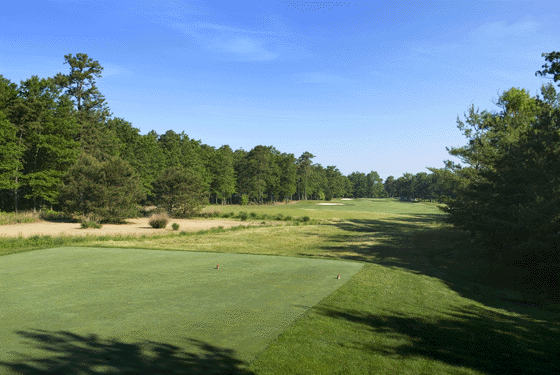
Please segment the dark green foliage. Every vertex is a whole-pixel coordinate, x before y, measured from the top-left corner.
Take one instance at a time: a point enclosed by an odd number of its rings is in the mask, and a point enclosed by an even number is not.
[[[159,215],[154,215],[150,218],[149,223],[151,227],[158,229],[162,229],[166,227],[169,221],[167,215],[161,214],[157,214]],[[179,225],[175,223],[173,224],[177,225],[177,230]]]
[[[548,75],[552,75],[552,79],[557,83],[560,79],[560,52],[553,51],[549,53],[542,53],[542,57],[544,57],[547,62],[542,66],[543,70],[535,72],[535,76],[541,76],[545,77]]]
[[[207,187],[200,176],[192,170],[188,171],[177,167],[170,167],[163,172],[153,184],[153,192],[155,203],[166,210],[172,217],[191,217],[200,212],[207,200]]]
[[[457,197],[448,201],[447,207],[441,208],[450,215],[447,220],[458,228],[468,230],[474,239],[484,246],[493,269],[500,267],[520,267],[528,275],[526,281],[536,291],[551,296],[558,293],[560,281],[560,187],[560,110],[554,100],[542,100],[530,97],[528,91],[512,88],[502,94],[498,103],[503,108],[500,113],[478,112],[471,108],[467,118],[468,130],[461,121],[459,126],[470,140],[467,146],[450,150],[451,154],[461,157],[468,167],[462,167],[449,163],[448,181],[455,181]],[[551,98],[558,97],[549,84],[543,91],[543,96]],[[549,264],[545,268],[540,264]]]
[[[213,202],[217,203],[217,199],[221,199],[222,204],[236,192],[236,176],[234,166],[234,156],[233,152],[229,146],[225,145],[216,150],[212,151],[213,157],[207,168],[211,174],[211,182],[210,186],[211,194],[215,197]]]
[[[175,223],[172,224],[172,228],[175,232],[176,231],[179,229],[179,224]]]
[[[22,159],[24,150],[24,147],[22,143],[16,135],[17,131],[16,127],[10,123],[3,112],[0,109],[0,190],[11,190],[15,189],[19,186],[18,181],[18,176],[21,176],[21,171],[23,167]]]
[[[302,221],[305,222],[306,222],[310,221],[310,217],[308,216],[304,216],[303,218],[302,216]]]
[[[68,97],[61,94],[60,89],[50,80],[34,77],[22,82],[19,91],[19,101],[14,105],[12,114],[17,118],[16,125],[21,138],[26,147],[23,157],[24,169],[21,180],[26,192],[25,198],[33,200],[33,208],[36,209],[39,200],[52,204],[56,202],[63,176],[76,161],[79,151],[79,143],[74,140],[79,132],[79,124],[72,115],[72,103]]]
[[[70,65],[70,73],[66,75],[59,73],[54,77],[53,81],[58,85],[66,90],[68,94],[74,101],[78,112],[91,112],[105,109],[105,101],[95,84],[95,77],[100,78],[103,68],[98,62],[93,60],[86,54],[79,53],[74,56],[70,54],[64,56],[65,61],[64,64]]]
[[[41,220],[53,222],[67,222],[71,223],[76,222],[76,220],[73,216],[68,214],[69,213],[60,212],[49,210],[45,210],[40,212],[39,216]]]
[[[307,200],[308,196],[308,183],[309,177],[311,173],[311,159],[316,157],[310,153],[306,151],[298,158],[297,163],[298,168],[297,172],[298,194],[300,198]]]
[[[258,217],[257,213],[253,212],[249,212],[251,213],[249,214],[252,219],[256,218]]]
[[[121,222],[128,217],[133,217],[137,213],[136,208],[138,203],[145,195],[141,187],[141,182],[139,177],[128,163],[118,158],[111,158],[105,162],[101,162],[90,156],[83,153],[76,165],[72,167],[66,176],[61,192],[61,203],[66,213],[94,214],[106,221]]]
[[[248,214],[245,212],[242,211],[238,213],[237,217],[241,219],[242,221],[246,221],[248,217]]]

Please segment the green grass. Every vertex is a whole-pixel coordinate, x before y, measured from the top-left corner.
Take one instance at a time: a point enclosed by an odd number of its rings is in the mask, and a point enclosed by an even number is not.
[[[434,204],[397,202],[389,200],[342,201],[346,206],[318,206],[313,202],[271,206],[214,206],[206,209],[238,213],[247,212],[249,220],[263,215],[274,216],[311,217],[310,226],[300,222],[287,222],[288,225],[225,230],[217,229],[200,233],[148,237],[64,239],[76,246],[115,247],[207,252],[222,256],[234,253],[354,261],[365,266],[349,280],[342,275],[345,284],[315,304],[309,305],[305,312],[251,361],[235,351],[235,345],[226,343],[217,345],[201,337],[183,344],[160,341],[151,336],[134,345],[123,339],[111,341],[106,335],[90,337],[83,332],[74,336],[61,325],[59,330],[23,332],[31,342],[43,342],[61,353],[56,364],[93,371],[95,360],[79,362],[76,358],[87,353],[95,359],[102,353],[125,355],[149,368],[159,362],[169,371],[183,367],[205,373],[224,371],[252,374],[401,374],[497,374],[512,373],[535,374],[554,373],[560,348],[560,309],[558,305],[533,300],[508,274],[499,274],[488,269],[487,262],[466,233],[454,230],[441,222],[442,214]],[[54,239],[47,240],[13,239],[11,253],[27,250],[25,246],[50,247]],[[141,360],[132,354],[151,345],[153,357]],[[130,365],[113,358],[111,364],[122,371]],[[165,315],[152,316],[155,327]],[[262,326],[256,322],[252,325],[255,330]]]

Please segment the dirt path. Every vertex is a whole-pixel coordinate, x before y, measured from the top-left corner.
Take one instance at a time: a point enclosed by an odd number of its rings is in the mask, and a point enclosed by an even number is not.
[[[117,225],[115,224],[104,224],[102,228],[98,229],[81,229],[79,223],[63,223],[43,222],[3,225],[0,226],[0,237],[15,237],[19,236],[28,237],[36,235],[42,235],[59,236],[63,235],[74,236],[83,236],[88,235],[92,236],[109,235],[149,235],[173,232],[171,228],[171,223],[176,223],[180,226],[178,232],[185,231],[196,231],[209,229],[215,227],[222,226],[225,228],[242,225],[249,225],[249,222],[242,222],[234,220],[194,219],[171,219],[169,223],[165,229],[154,229],[148,224],[149,218],[137,218],[133,219],[128,219],[128,224]]]

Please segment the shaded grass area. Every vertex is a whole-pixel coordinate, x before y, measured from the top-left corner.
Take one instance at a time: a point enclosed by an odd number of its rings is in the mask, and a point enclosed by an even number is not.
[[[515,282],[513,275],[497,274],[490,269],[484,255],[470,239],[468,233],[454,230],[440,221],[443,215],[435,205],[426,205],[404,215],[405,207],[421,207],[418,203],[389,202],[376,209],[367,201],[358,200],[354,206],[317,206],[313,203],[275,206],[247,206],[234,209],[261,214],[302,216],[307,215],[313,220],[330,220],[329,224],[318,225],[253,228],[238,231],[207,233],[201,236],[134,238],[127,240],[90,242],[88,245],[263,254],[350,260],[367,263],[365,267],[342,287],[308,311],[251,363],[249,370],[256,374],[310,374],[329,373],[362,374],[366,373],[387,374],[496,374],[513,373],[540,374],[557,372],[557,360],[560,356],[560,309],[557,305],[533,300]]]
[[[65,374],[69,375],[109,373],[122,374],[144,374],[148,375],[159,374],[226,374],[250,375],[255,373],[242,369],[243,362],[235,358],[233,351],[229,349],[221,348],[199,340],[185,338],[185,342],[198,348],[197,352],[193,353],[179,346],[156,341],[143,341],[130,343],[98,336],[94,334],[78,334],[64,330],[56,331],[30,329],[17,332],[21,339],[26,340],[31,347],[52,353],[48,358],[28,358],[14,362],[0,362],[0,365],[17,374],[30,375]]]
[[[298,321],[264,352],[249,368],[257,374],[293,373],[304,374],[322,373],[377,374],[500,374],[508,373],[547,374],[557,371],[556,360],[559,348],[557,343],[560,326],[552,313],[539,319],[490,307],[465,298],[448,288],[439,279],[413,273],[403,269],[369,264],[348,283],[309,311],[305,318]]]

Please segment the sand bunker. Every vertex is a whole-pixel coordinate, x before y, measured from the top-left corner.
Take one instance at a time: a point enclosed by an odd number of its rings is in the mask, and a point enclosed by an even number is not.
[[[99,229],[81,229],[79,223],[65,223],[43,222],[4,225],[0,225],[0,237],[15,237],[19,236],[28,237],[36,235],[43,235],[58,236],[62,235],[77,236],[83,236],[88,235],[92,236],[109,235],[147,235],[162,234],[172,232],[177,233],[183,231],[196,231],[209,229],[215,227],[222,226],[225,228],[242,225],[249,225],[249,222],[242,222],[231,220],[207,219],[171,219],[166,229],[154,229],[148,224],[149,218],[137,218],[135,219],[128,219],[128,224],[117,225],[115,224],[105,224]],[[180,225],[179,231],[172,231],[171,224],[175,222]]]
[[[317,203],[317,205],[345,205],[342,203]]]
[[[341,200],[353,200],[353,198],[341,198]]]

